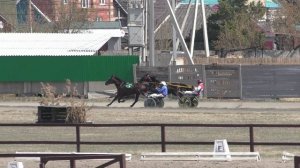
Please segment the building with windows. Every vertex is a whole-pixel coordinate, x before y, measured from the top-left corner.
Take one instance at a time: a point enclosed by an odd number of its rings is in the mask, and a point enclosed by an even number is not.
[[[33,20],[37,20],[38,18],[45,19],[49,22],[54,21],[58,21],[60,17],[59,16],[59,12],[64,8],[70,8],[70,6],[75,7],[78,9],[86,9],[87,15],[89,21],[109,21],[124,20],[124,17],[127,17],[127,13],[122,5],[122,0],[18,0],[16,4],[17,14],[19,24],[20,23],[24,23],[28,22],[30,14]],[[28,4],[31,2],[31,5]]]
[[[11,32],[13,28],[11,24],[9,23],[5,17],[0,15],[0,32]]]

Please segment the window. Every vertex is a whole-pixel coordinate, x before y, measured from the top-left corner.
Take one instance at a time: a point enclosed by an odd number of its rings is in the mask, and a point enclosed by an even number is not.
[[[81,7],[84,8],[88,8],[89,0],[81,0]]]
[[[97,16],[96,19],[97,22],[102,21],[101,17]]]
[[[101,5],[105,5],[106,4],[106,0],[99,0],[99,4]]]
[[[63,3],[66,4],[68,3],[68,0],[63,0]]]

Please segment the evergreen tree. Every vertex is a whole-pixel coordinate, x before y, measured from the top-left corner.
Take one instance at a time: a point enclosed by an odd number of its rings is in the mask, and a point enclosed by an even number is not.
[[[265,9],[260,2],[256,3],[252,2],[248,4],[248,0],[219,0],[219,10],[215,13],[209,16],[207,23],[209,42],[211,48],[216,50],[225,49],[240,49],[260,46],[263,41],[263,35],[260,29],[257,25],[257,20],[261,18],[265,13]],[[197,41],[203,41],[203,30],[199,30],[197,34]]]

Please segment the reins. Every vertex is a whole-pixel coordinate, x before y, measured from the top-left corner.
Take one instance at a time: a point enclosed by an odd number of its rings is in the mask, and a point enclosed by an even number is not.
[[[117,79],[116,77],[112,77],[112,79],[115,83],[117,87],[121,87],[125,82]]]

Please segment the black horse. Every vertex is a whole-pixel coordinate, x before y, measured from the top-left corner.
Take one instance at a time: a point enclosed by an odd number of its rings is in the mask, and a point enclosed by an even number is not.
[[[138,100],[141,93],[143,93],[143,90],[147,88],[143,85],[136,83],[138,84],[132,84],[128,83],[117,77],[113,75],[105,82],[105,85],[113,84],[115,85],[117,89],[117,93],[113,100],[106,106],[110,106],[114,101],[118,99],[118,102],[124,102],[123,98],[128,96],[135,95],[135,100],[131,106],[129,107],[133,107]]]
[[[143,84],[146,86],[148,90],[156,89],[155,88],[159,86],[160,81],[156,79],[156,77],[147,73],[148,74],[145,74],[139,81],[138,79],[138,83]]]
[[[167,82],[168,92],[168,93],[173,95],[176,96],[178,95],[178,91],[185,91],[190,90],[191,92],[194,88],[193,86],[181,83],[171,82]],[[144,83],[148,90],[152,90],[156,88],[161,81],[156,79],[156,77],[147,73],[137,82],[142,83]]]

